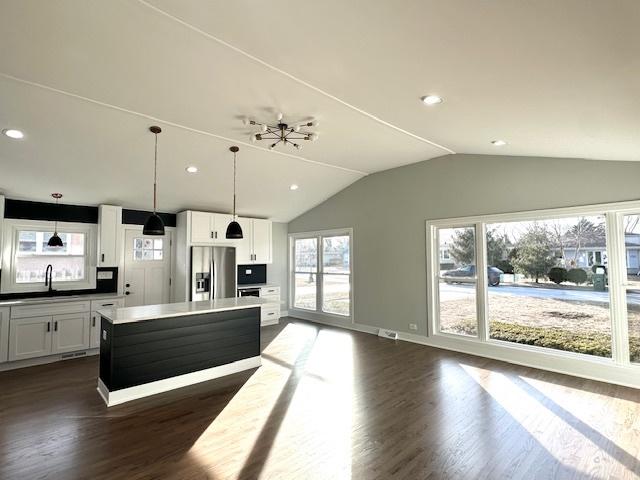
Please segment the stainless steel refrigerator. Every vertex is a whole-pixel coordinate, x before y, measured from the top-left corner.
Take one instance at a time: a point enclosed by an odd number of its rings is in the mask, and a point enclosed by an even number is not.
[[[237,297],[237,278],[236,251],[235,247],[209,247],[193,246],[191,250],[191,301]]]

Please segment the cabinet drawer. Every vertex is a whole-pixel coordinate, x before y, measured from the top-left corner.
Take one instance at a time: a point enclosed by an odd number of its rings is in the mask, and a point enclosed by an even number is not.
[[[267,305],[261,305],[261,321],[263,322],[266,320],[275,320],[279,319],[280,315],[280,306],[277,304],[271,304]]]
[[[279,306],[280,302],[280,296],[278,295],[261,295],[260,298],[266,300],[271,303],[278,304]]]
[[[109,298],[111,299],[91,300],[91,311],[94,312],[98,310],[104,309],[117,308],[124,308],[124,298]]]
[[[261,287],[260,290],[260,297],[275,295],[280,296],[280,287]]]
[[[11,318],[26,318],[42,316],[48,316],[60,314],[67,314],[89,312],[90,310],[90,301],[63,302],[59,302],[47,304],[40,304],[11,307]]]

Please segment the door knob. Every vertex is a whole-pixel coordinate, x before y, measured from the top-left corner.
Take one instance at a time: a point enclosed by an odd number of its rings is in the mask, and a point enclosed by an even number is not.
[[[126,283],[126,285],[125,285],[127,288],[130,287],[130,283]]]
[[[131,292],[127,291],[126,290],[125,295],[130,295],[130,293]]]

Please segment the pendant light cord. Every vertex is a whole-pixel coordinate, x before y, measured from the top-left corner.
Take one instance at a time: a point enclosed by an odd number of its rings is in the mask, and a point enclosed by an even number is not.
[[[235,221],[236,217],[236,152],[232,152],[234,153],[234,170],[233,191],[233,218]]]
[[[155,133],[155,143],[154,166],[154,179],[153,202],[153,213],[156,214],[157,204],[156,206],[157,198],[157,154],[158,150],[157,133]]]

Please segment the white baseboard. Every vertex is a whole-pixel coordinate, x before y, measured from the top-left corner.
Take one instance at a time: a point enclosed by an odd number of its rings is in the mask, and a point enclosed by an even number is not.
[[[261,356],[256,356],[227,364],[173,377],[119,390],[109,391],[99,377],[97,389],[100,395],[103,399],[108,407],[124,403],[133,400],[157,394],[225,376],[261,366]]]
[[[289,316],[289,314],[288,310],[281,310],[280,316],[283,317]]]
[[[40,365],[52,363],[90,356],[97,355],[99,354],[99,349],[95,348],[77,352],[72,352],[75,356],[68,358],[63,358],[63,354],[59,354],[33,358],[15,361],[11,361],[0,363],[0,372]]]
[[[310,315],[305,312],[295,311],[289,313],[290,317],[304,320],[329,326],[331,326],[367,333],[377,335],[380,328],[367,325],[335,320],[329,317],[321,318],[317,315]]]

